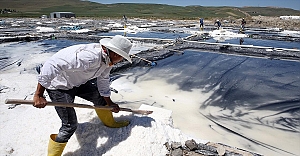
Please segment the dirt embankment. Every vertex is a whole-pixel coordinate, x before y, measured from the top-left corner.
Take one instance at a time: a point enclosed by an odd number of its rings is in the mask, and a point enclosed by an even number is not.
[[[254,16],[250,17],[250,16],[245,18],[246,22],[246,27],[263,28],[277,28],[285,30],[291,30],[300,31],[300,19],[280,19],[280,17],[276,17],[258,16]],[[233,19],[229,18],[225,19],[218,19],[222,22],[222,26],[228,26],[239,27],[242,19]],[[216,19],[215,19],[211,21],[207,21],[207,24],[214,24],[214,20],[218,20]],[[223,21],[225,20],[226,22]]]
[[[259,16],[255,16],[250,19],[249,20],[248,25],[252,27],[262,27],[281,28],[285,30],[295,30],[299,31],[300,29],[300,20],[294,19],[284,20],[286,19],[281,19],[278,17],[269,17]]]

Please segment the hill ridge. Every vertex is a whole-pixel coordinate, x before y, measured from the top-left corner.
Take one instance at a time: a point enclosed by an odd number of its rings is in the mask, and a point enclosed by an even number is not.
[[[121,17],[124,15],[134,18],[145,18],[168,19],[197,19],[201,17],[206,19],[215,18],[223,18],[227,17],[238,18],[261,15],[264,16],[274,16],[293,15],[300,16],[300,11],[287,8],[261,7],[230,7],[226,6],[220,7],[206,7],[199,5],[179,6],[163,4],[125,3],[103,4],[94,2],[77,0],[66,0],[62,1],[58,0],[0,0],[1,6],[0,5],[1,12],[0,17],[39,17],[42,15],[48,15],[52,12],[57,12],[61,11],[66,12],[74,12],[77,17],[87,17],[110,18]],[[6,9],[6,11],[2,10]]]

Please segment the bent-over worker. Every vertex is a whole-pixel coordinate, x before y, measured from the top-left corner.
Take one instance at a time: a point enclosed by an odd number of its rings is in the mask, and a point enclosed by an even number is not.
[[[112,111],[106,110],[97,109],[96,112],[98,116],[105,126],[116,128],[127,126],[130,121],[122,121],[116,122],[113,117],[112,112],[118,113],[120,109],[118,105],[111,100],[110,79],[109,75],[113,65],[119,62],[124,58],[131,63],[129,52],[133,44],[129,40],[122,36],[116,34],[112,39],[108,38],[101,39],[100,43],[82,44],[71,46],[63,49],[59,51],[46,61],[40,71],[37,87],[34,97],[34,106],[38,108],[43,108],[48,104],[44,96],[44,91],[46,90],[52,102],[74,103],[75,95],[91,102],[96,106],[104,106],[106,105],[114,107]],[[61,120],[62,124],[58,134],[51,134],[48,149],[48,155],[61,155],[68,141],[77,129],[78,122],[75,110],[71,107],[54,107]]]

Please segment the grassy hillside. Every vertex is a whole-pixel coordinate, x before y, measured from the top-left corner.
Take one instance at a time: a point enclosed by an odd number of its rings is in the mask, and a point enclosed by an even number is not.
[[[291,15],[300,16],[300,11],[285,8],[281,8],[265,7],[242,7],[244,8],[240,8],[240,10],[244,11],[251,15],[252,16],[256,16],[260,15],[265,16],[286,16]]]
[[[290,9],[282,8],[271,8],[249,7],[242,8],[226,7],[213,7],[191,6],[176,6],[157,4],[133,4],[128,3],[110,4],[103,4],[86,1],[74,0],[5,0],[0,0],[0,9],[5,10],[1,12],[0,17],[39,17],[44,14],[49,16],[50,13],[59,11],[74,12],[77,17],[89,17],[108,18],[106,17],[115,18],[121,18],[124,14],[128,17],[149,18],[174,19],[197,19],[201,17],[208,19],[209,18],[220,17],[218,18],[227,17],[239,18],[244,17],[248,14],[253,15],[275,16],[286,15],[300,15],[300,11]]]

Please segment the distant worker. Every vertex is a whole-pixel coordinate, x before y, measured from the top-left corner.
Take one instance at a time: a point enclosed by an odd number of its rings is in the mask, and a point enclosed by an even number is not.
[[[127,22],[127,18],[126,15],[123,15],[123,18],[124,22]]]
[[[200,29],[203,30],[204,21],[203,18],[200,18]]]
[[[217,24],[217,29],[219,30],[221,26],[221,22],[218,20],[217,19],[214,25]]]
[[[241,23],[241,27],[242,31],[244,31],[246,23],[245,19],[243,18]]]
[[[127,20],[127,18],[124,14],[123,16],[124,24],[124,28],[126,28]]]

